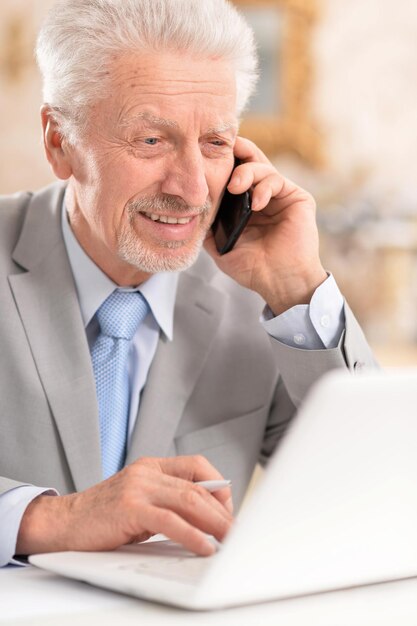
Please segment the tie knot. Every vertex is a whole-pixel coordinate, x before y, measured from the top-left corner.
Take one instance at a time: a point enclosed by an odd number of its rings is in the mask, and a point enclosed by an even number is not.
[[[97,312],[97,317],[100,327],[101,333],[114,338],[123,338],[128,340],[132,340],[139,326],[145,318],[149,310],[149,305],[143,296],[138,292],[129,292],[117,289],[103,302]]]

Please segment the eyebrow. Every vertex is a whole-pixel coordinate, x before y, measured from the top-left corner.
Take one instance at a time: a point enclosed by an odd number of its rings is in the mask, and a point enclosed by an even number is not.
[[[129,126],[133,124],[138,121],[146,121],[158,126],[177,128],[179,127],[177,122],[166,118],[159,117],[147,112],[141,112],[131,117],[127,118],[123,118],[120,122],[120,126],[125,127]]]
[[[145,121],[157,126],[168,127],[178,129],[179,125],[176,121],[156,116],[148,112],[141,112],[131,117],[122,118],[119,125],[123,127],[128,127],[139,121]],[[224,123],[217,127],[213,127],[208,129],[205,134],[213,134],[227,132],[231,130],[237,130],[239,124],[232,122],[228,123]]]
[[[238,124],[233,122],[229,122],[231,123],[225,123],[221,125],[218,127],[213,127],[208,129],[206,134],[211,134],[222,133],[227,132],[231,130],[234,131],[238,129]]]

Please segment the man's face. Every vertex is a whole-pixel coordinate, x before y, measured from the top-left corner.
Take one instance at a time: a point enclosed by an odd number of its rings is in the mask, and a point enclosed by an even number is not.
[[[234,74],[230,65],[217,59],[196,60],[184,55],[161,53],[152,55],[131,56],[116,60],[111,67],[112,87],[110,95],[92,107],[87,135],[70,150],[72,174],[68,197],[71,224],[82,246],[98,265],[119,284],[141,282],[148,274],[161,271],[183,269],[194,261],[212,221],[233,165],[233,148],[237,130]]]

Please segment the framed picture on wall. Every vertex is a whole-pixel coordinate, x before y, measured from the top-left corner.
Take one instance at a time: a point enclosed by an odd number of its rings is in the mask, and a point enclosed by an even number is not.
[[[319,14],[317,0],[232,0],[238,9],[244,14],[253,29],[258,48],[260,64],[260,76],[257,91],[244,114],[240,133],[256,142],[269,157],[284,152],[295,153],[310,165],[319,166],[323,160],[320,136],[312,121],[310,99],[314,70],[311,50],[313,29]]]

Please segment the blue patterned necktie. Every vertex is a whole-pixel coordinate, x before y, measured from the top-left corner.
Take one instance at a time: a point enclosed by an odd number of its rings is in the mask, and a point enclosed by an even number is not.
[[[128,373],[128,356],[132,340],[139,326],[147,315],[149,308],[145,298],[138,292],[129,292],[117,289],[103,302],[96,314],[100,328],[100,332],[91,349],[91,354],[96,386],[99,411],[100,429],[100,437],[103,473],[104,478],[111,476],[123,467],[126,455],[126,448],[129,416],[130,398],[130,389]]]

